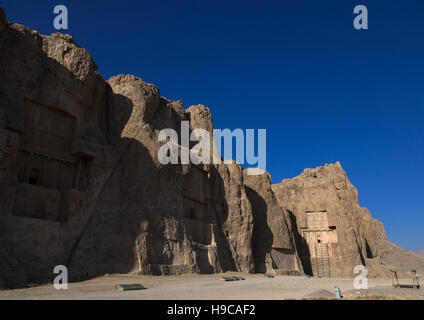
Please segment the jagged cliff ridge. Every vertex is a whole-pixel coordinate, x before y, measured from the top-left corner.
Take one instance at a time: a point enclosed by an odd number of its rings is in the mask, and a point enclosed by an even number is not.
[[[314,271],[299,228],[304,227],[293,219],[293,212],[302,215],[302,210],[331,210],[294,203],[272,187],[269,175],[248,176],[238,164],[202,165],[161,165],[157,157],[159,148],[158,135],[161,129],[173,127],[178,133],[182,120],[189,120],[191,129],[202,128],[212,132],[213,124],[209,109],[200,105],[184,109],[182,103],[162,98],[157,87],[131,75],[120,75],[105,81],[96,71],[97,67],[89,53],[77,45],[69,35],[57,34],[46,36],[21,25],[7,22],[4,12],[0,11],[0,281],[9,286],[53,280],[53,267],[60,264],[68,266],[71,281],[111,273],[171,274],[191,272],[202,273],[237,271],[245,273],[270,271],[285,274],[319,273]],[[343,275],[352,276],[353,264],[361,261],[358,248],[350,246],[345,249],[347,255],[354,257],[343,265]],[[379,256],[378,245],[384,238],[373,238],[365,231],[355,231],[358,243],[369,242],[372,252]],[[345,213],[354,220],[362,219],[352,201]],[[337,232],[343,234],[346,223],[337,225]],[[332,271],[334,263],[342,263],[337,259],[330,262]],[[352,198],[348,189],[345,197]],[[377,228],[377,224],[371,224],[369,228]],[[367,219],[362,230],[367,229]],[[306,196],[310,189],[304,189]]]
[[[379,221],[372,218],[368,210],[359,206],[357,190],[350,182],[340,163],[339,162],[312,169],[305,169],[303,173],[294,178],[284,180],[279,184],[272,185],[272,189],[281,205],[287,208],[292,222],[295,239],[306,273],[335,277],[350,277],[353,273],[353,267],[357,265],[366,265],[370,277],[378,277],[391,276],[390,271],[391,267],[409,268],[424,271],[424,260],[414,253],[405,251],[388,241],[383,224]]]
[[[230,271],[251,272],[264,261],[254,261],[251,248],[253,225],[252,208],[244,188],[243,171],[238,164],[209,166],[181,165],[161,165],[157,158],[159,148],[158,135],[162,128],[174,128],[178,133],[182,120],[190,120],[191,127],[211,130],[213,126],[209,109],[202,106],[194,106],[184,110],[182,103],[168,100],[160,96],[158,88],[130,75],[115,76],[105,82],[96,71],[97,67],[87,51],[76,44],[70,36],[59,34],[44,36],[24,26],[7,22],[2,11],[0,34],[0,106],[1,121],[0,178],[0,278],[9,286],[42,281],[51,281],[54,266],[60,264],[68,265],[71,280],[111,273],[171,274],[189,272],[206,273]],[[280,268],[293,272],[295,255],[293,250],[287,254],[290,264]]]

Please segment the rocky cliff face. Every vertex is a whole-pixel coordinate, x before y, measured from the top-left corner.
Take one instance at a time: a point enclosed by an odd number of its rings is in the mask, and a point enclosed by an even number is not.
[[[316,239],[324,211],[328,220],[323,236],[331,246],[331,276],[352,276],[352,265],[365,263],[380,271],[380,257],[401,250],[388,246],[382,224],[372,219],[367,210],[358,206],[356,189],[349,183],[339,164],[307,170],[300,176],[273,186],[269,175],[249,176],[237,163],[208,165],[182,164],[160,164],[157,154],[163,143],[158,141],[160,130],[167,128],[175,129],[181,142],[182,121],[189,121],[189,131],[202,128],[212,134],[213,126],[210,110],[201,105],[184,108],[181,101],[171,101],[161,96],[157,87],[131,75],[120,75],[105,81],[96,71],[97,67],[89,53],[77,45],[69,35],[57,34],[46,36],[19,24],[8,23],[4,12],[0,10],[0,282],[9,287],[52,280],[54,265],[68,265],[71,281],[109,273],[170,274],[185,273],[244,272],[274,272],[284,274],[312,273],[316,264],[308,241]],[[310,229],[307,218],[310,211],[313,223]]]
[[[108,142],[108,128],[111,124],[104,107],[107,103],[109,88],[95,71],[97,67],[88,52],[74,43],[71,37],[58,34],[44,37],[35,31],[21,25],[4,23],[3,17],[0,35],[0,104],[1,122],[0,223],[0,277],[6,285],[14,285],[46,279],[51,280],[53,265],[68,264],[77,242],[83,232],[92,211],[98,206],[97,200],[105,183],[109,178],[119,158],[118,149]]]
[[[271,188],[271,178],[268,172],[258,175],[247,175],[248,170],[244,169],[244,178],[246,193],[252,205],[254,222],[252,245],[252,250],[255,261],[256,272],[266,272],[273,271],[280,274],[295,274],[303,273],[303,268],[298,256],[292,232],[291,223],[288,219],[287,211],[280,206]]]
[[[350,182],[339,162],[312,169],[305,169],[303,173],[295,178],[284,180],[279,184],[273,185],[272,189],[281,205],[288,209],[295,231],[296,241],[301,258],[305,265],[305,272],[310,274],[335,277],[349,277],[356,276],[353,272],[355,265],[367,265],[368,272],[371,277],[390,276],[390,267],[424,268],[423,261],[417,260],[403,263],[401,258],[392,259],[396,255],[402,255],[387,239],[383,224],[379,221],[372,218],[368,210],[359,206],[357,190]]]
[[[184,110],[181,102],[171,101],[160,96],[158,88],[134,76],[120,75],[105,81],[96,72],[97,67],[87,51],[76,44],[70,36],[59,34],[45,36],[19,24],[8,24],[2,12],[0,35],[0,76],[2,83],[0,90],[1,149],[0,196],[0,277],[9,286],[42,281],[51,281],[54,265],[67,265],[73,280],[109,273],[171,274],[189,272],[206,273],[232,271],[253,272],[254,266],[251,249],[253,222],[251,205],[245,193],[242,169],[238,164],[204,165],[162,165],[158,160],[159,149],[163,143],[158,141],[160,129],[171,128],[180,134],[182,121],[190,121],[190,129],[201,128],[211,131],[213,126],[209,109],[200,105]]]
[[[206,114],[208,121],[207,125],[212,127],[211,117],[208,109],[202,106],[192,107],[185,111],[180,103],[160,98],[157,88],[131,76],[118,76],[108,81],[114,93],[127,97],[133,107],[118,144],[121,157],[109,180],[102,191],[97,208],[72,257],[70,269],[78,275],[87,273],[91,276],[112,272],[134,272],[145,274],[211,273],[229,271],[250,272],[253,267],[250,249],[252,226],[251,207],[244,192],[241,168],[236,164],[227,166],[165,165],[160,164],[157,155],[162,144],[158,142],[159,130],[165,128],[172,128],[180,132],[181,121],[187,121],[190,114],[192,128],[208,128],[199,120]],[[115,108],[120,113],[125,107],[116,103]],[[149,111],[151,116],[145,117]]]

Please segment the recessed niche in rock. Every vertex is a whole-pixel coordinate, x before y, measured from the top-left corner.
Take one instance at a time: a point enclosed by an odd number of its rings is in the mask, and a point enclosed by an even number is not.
[[[24,130],[20,135],[21,139],[13,169],[17,176],[18,180],[12,214],[16,216],[55,221],[66,221],[71,213],[71,208],[79,208],[83,197],[81,193],[87,188],[89,159],[72,153],[72,147],[77,141],[75,133],[77,122],[76,118],[58,109],[25,99],[25,125]]]
[[[208,209],[210,205],[210,197],[209,178],[208,171],[195,165],[191,165],[190,172],[186,175],[183,190],[183,209],[186,229],[194,242],[204,245],[210,245],[213,241],[213,231],[212,218],[209,216]]]

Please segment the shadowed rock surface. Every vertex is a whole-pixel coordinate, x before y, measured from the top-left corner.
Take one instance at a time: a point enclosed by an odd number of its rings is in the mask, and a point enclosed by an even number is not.
[[[252,245],[252,250],[255,261],[256,272],[275,272],[281,274],[290,274],[303,273],[303,268],[298,257],[295,244],[287,211],[280,206],[271,188],[271,178],[268,172],[258,175],[248,175],[249,169],[243,169],[246,192],[251,203],[253,212],[254,222]]]
[[[56,34],[45,36],[19,24],[7,24],[2,12],[0,40],[0,76],[2,80],[0,91],[1,114],[0,231],[0,277],[8,287],[35,282],[51,281],[54,265],[68,265],[72,281],[110,273],[137,273],[148,274],[207,273],[231,271],[252,272],[254,267],[250,245],[253,227],[251,207],[244,190],[242,169],[238,164],[204,165],[162,165],[158,160],[158,152],[163,143],[158,141],[159,130],[170,127],[180,134],[182,121],[191,120],[191,128],[213,128],[210,112],[205,106],[194,106],[185,111],[181,102],[171,101],[160,96],[158,88],[132,75],[119,75],[106,81],[96,72],[97,68],[89,53],[77,45],[69,35]]]
[[[0,285],[12,287],[33,283],[51,282],[54,276],[53,269],[56,265],[67,265],[71,280],[81,280],[109,273],[130,273],[163,275],[186,273],[212,273],[234,271],[245,273],[270,271],[283,274],[316,273],[315,247],[311,247],[304,235],[306,211],[315,210],[313,225],[320,227],[320,212],[327,211],[329,225],[326,233],[331,241],[331,276],[352,276],[353,266],[364,263],[383,275],[381,262],[411,257],[413,262],[418,255],[405,252],[387,241],[383,225],[357,204],[357,193],[338,164],[314,170],[308,169],[301,176],[271,187],[269,173],[250,177],[235,161],[211,165],[179,164],[160,164],[157,154],[164,143],[157,140],[162,129],[173,128],[182,139],[182,121],[189,121],[189,133],[201,128],[212,134],[214,128],[210,109],[199,104],[185,110],[181,101],[171,101],[161,96],[157,87],[131,75],[118,75],[106,81],[96,72],[97,66],[88,52],[77,45],[71,36],[58,33],[47,36],[22,25],[7,22],[4,12],[0,9]],[[316,230],[312,228],[308,232],[316,237]]]

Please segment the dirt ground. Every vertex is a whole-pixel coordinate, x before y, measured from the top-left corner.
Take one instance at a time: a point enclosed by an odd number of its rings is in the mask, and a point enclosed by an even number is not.
[[[277,300],[286,299],[335,299],[334,292],[334,287],[340,288],[344,299],[415,299],[424,300],[424,289],[392,289],[390,280],[369,279],[369,290],[355,290],[353,286],[353,279],[330,279],[309,277],[279,276],[268,278],[261,274],[251,275],[243,275],[245,280],[227,282],[222,280],[221,276],[230,276],[235,274],[216,275],[148,276],[122,275],[109,275],[78,283],[70,283],[68,290],[56,290],[52,284],[22,289],[6,290],[0,290],[0,300],[11,299],[85,299],[89,300],[114,299],[161,300],[174,299],[178,300],[182,299],[187,300],[209,300],[220,299],[224,300],[245,299],[252,299],[256,300],[265,299]],[[117,284],[131,284],[140,283],[147,289],[134,291],[120,291],[115,288]]]

